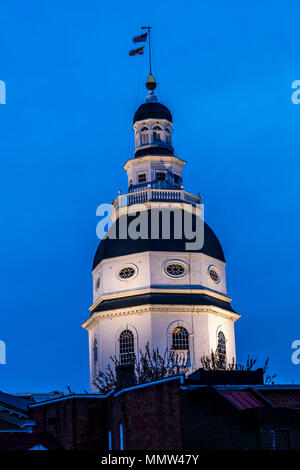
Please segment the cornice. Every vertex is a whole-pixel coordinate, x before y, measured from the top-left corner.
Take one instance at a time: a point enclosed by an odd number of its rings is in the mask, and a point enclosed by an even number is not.
[[[146,304],[142,306],[135,306],[124,309],[123,308],[102,312],[94,312],[82,325],[83,329],[90,330],[95,326],[96,326],[100,319],[131,315],[134,314],[141,314],[145,313],[158,314],[164,313],[165,314],[172,314],[176,313],[185,314],[209,314],[228,319],[235,322],[242,316],[236,313],[231,312],[216,306],[184,305],[163,305],[159,304],[155,305],[151,304]]]
[[[144,161],[142,162],[149,161],[153,162],[166,161],[164,162],[170,161],[174,161],[183,167],[186,163],[187,162],[173,155],[169,156],[163,155],[148,155],[150,156],[146,156],[128,159],[124,165],[123,164],[123,169],[127,170],[130,165],[135,162],[138,163],[136,162]]]

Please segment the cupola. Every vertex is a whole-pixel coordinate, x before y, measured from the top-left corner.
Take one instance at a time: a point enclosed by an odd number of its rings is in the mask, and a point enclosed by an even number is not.
[[[167,107],[160,103],[158,101],[154,91],[157,85],[155,80],[152,74],[149,74],[146,84],[146,87],[149,92],[145,102],[139,107],[135,113],[133,121],[133,128],[135,132],[135,157],[137,158],[150,155],[173,155],[172,138],[172,117],[171,113]]]

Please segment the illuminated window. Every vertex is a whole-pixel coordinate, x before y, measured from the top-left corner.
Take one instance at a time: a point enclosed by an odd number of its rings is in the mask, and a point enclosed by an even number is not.
[[[185,351],[189,350],[189,335],[187,330],[183,327],[177,327],[173,329],[172,336],[172,349],[175,351]]]
[[[126,329],[120,335],[119,341],[120,355],[120,364],[123,365],[127,365],[134,364],[135,360],[134,345],[134,338],[133,334],[130,330]]]
[[[218,340],[217,351],[221,369],[225,369],[226,367],[226,341],[224,333],[221,330],[218,334]]]
[[[190,359],[189,340],[189,336],[188,332],[184,327],[178,326],[173,329],[172,334],[172,357],[175,367],[190,367]]]

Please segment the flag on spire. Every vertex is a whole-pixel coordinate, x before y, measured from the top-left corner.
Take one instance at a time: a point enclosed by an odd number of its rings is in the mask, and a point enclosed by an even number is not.
[[[144,46],[141,47],[136,49],[131,50],[129,53],[130,56],[140,55],[144,54]]]
[[[134,43],[141,42],[145,42],[147,39],[147,33],[144,33],[144,34],[137,36],[133,37],[133,41]]]

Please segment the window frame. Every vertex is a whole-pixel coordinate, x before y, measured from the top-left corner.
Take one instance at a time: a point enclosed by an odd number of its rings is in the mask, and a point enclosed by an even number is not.
[[[173,172],[173,176],[174,184],[180,185],[180,176],[178,174],[174,173]]]
[[[174,326],[172,330],[171,337],[171,352],[172,358],[175,358],[175,367],[181,367],[188,368],[191,366],[191,362],[190,335],[188,330],[183,326]],[[182,358],[186,362],[182,363]]]
[[[99,272],[96,276],[95,281],[95,292],[98,293],[100,289],[101,285],[101,276]]]
[[[121,331],[119,335],[119,362],[121,366],[131,365],[135,364],[136,360],[135,347],[135,340],[134,333],[127,327]],[[122,344],[123,338],[125,338],[125,340],[124,344]],[[123,348],[126,352],[120,352]],[[128,359],[122,359],[127,356]],[[127,348],[128,350],[127,352],[126,350]],[[128,340],[129,337],[129,342]]]
[[[129,263],[119,266],[116,272],[116,277],[121,281],[130,281],[134,279],[137,276],[138,272],[138,268],[135,264]],[[127,268],[128,270],[129,268],[133,270],[134,272],[132,276],[128,277],[122,277],[120,276],[120,272]]]
[[[174,328],[179,327],[183,327],[188,332],[189,344],[189,353],[187,359],[187,368],[191,368],[195,366],[195,360],[194,337],[194,331],[191,324],[190,323],[183,320],[177,319],[169,324],[167,330],[167,346],[168,354],[172,355],[173,350],[172,349],[172,335]]]
[[[214,265],[210,265],[208,268],[208,277],[211,283],[214,283],[212,284],[216,285],[220,284],[221,280],[221,274],[219,269]],[[217,275],[217,279],[215,281],[211,275],[212,271],[213,272]]]
[[[226,369],[227,357],[226,338],[226,337],[222,330],[219,330],[217,336],[217,351],[218,359],[220,363],[221,369]]]
[[[92,365],[93,377],[96,378],[97,376],[99,365],[99,354],[98,339],[96,335],[93,340],[92,347]]]
[[[189,337],[189,333],[187,329],[183,326],[175,326],[172,331],[172,351],[188,351],[190,350]],[[174,338],[178,344],[175,345],[179,346],[189,346],[187,347],[174,347]],[[176,330],[180,330],[177,333]],[[180,337],[178,336],[181,335]]]
[[[181,260],[173,259],[175,260],[168,260],[168,261],[164,263],[163,270],[164,275],[170,279],[182,279],[186,277],[189,273],[189,265],[185,262]],[[183,274],[179,275],[173,275],[168,272],[168,267],[173,264],[175,265],[177,264],[183,267],[184,271]]]
[[[156,180],[159,181],[166,181],[167,171],[163,170],[156,170]],[[162,178],[157,175],[159,174],[165,176]]]
[[[147,172],[139,172],[141,173],[137,173],[137,182],[138,184],[142,184],[147,182]],[[140,178],[141,177],[143,177],[144,175],[145,179],[146,180],[141,181]]]

